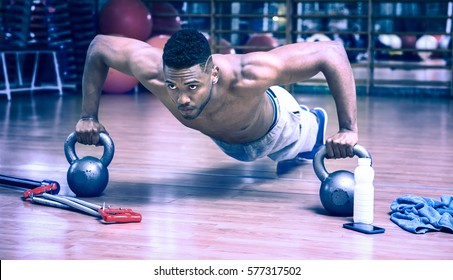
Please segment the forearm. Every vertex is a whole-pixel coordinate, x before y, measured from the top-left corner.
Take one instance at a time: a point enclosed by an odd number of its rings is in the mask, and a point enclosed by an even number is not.
[[[338,48],[328,62],[323,72],[325,76],[336,105],[340,131],[350,131],[357,132],[357,112],[356,89],[353,73],[348,59],[346,53],[343,48]]]
[[[109,67],[104,63],[101,55],[97,48],[95,39],[91,44],[88,50],[82,80],[82,92],[83,96],[81,118],[91,118],[98,119],[98,114],[102,89],[104,83],[107,76],[108,71]]]
[[[82,90],[83,94],[82,107],[81,118],[93,118],[96,120],[98,119],[98,115],[100,103],[100,99],[102,91],[102,86],[105,78],[99,78],[97,82],[93,81],[94,77],[86,77],[89,76],[103,76],[103,73],[100,73],[89,75],[86,73],[84,73],[82,84]],[[106,72],[107,74],[108,68]]]
[[[350,86],[343,86],[339,89],[335,88],[331,91],[336,104],[339,126],[339,130],[342,131],[346,130],[351,131],[357,132],[357,107],[356,96],[355,83],[351,83]]]

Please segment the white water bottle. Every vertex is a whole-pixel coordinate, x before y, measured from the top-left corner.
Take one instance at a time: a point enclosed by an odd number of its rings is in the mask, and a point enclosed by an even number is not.
[[[355,170],[354,174],[355,182],[354,192],[353,215],[353,221],[359,223],[372,224],[374,219],[374,187],[373,183],[374,177],[374,171],[371,165],[371,158],[358,158],[358,165]]]

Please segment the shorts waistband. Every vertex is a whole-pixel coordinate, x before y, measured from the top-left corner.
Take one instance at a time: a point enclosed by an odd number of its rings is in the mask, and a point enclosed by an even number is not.
[[[268,131],[268,132],[272,130],[275,126],[277,124],[278,118],[278,101],[277,97],[273,91],[270,88],[266,90],[266,93],[270,100],[273,106],[274,114],[272,123]]]

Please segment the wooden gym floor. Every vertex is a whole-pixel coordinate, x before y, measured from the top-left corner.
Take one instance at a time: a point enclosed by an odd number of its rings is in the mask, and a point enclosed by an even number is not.
[[[375,224],[386,229],[385,234],[367,235],[343,229],[341,224],[351,221],[350,217],[330,217],[321,206],[318,193],[320,184],[309,163],[290,169],[266,159],[250,163],[239,162],[224,155],[206,136],[182,126],[149,94],[140,93],[125,95],[105,95],[102,100],[100,117],[115,142],[115,156],[109,168],[110,182],[102,197],[84,199],[93,203],[131,208],[143,215],[142,223],[105,225],[90,215],[30,203],[21,199],[22,191],[6,187],[0,187],[0,259],[51,259],[221,259],[292,259],[341,260],[380,259],[402,260],[411,259],[453,259],[453,234],[437,232],[417,235],[405,231],[389,220],[390,204],[394,199],[409,194],[439,199],[442,194],[453,195],[453,100],[391,97],[358,97],[359,142],[372,153],[375,172]],[[34,94],[15,94],[10,104],[1,95],[0,104],[0,174],[36,180],[53,179],[63,185],[60,194],[71,194],[66,183],[67,162],[63,152],[63,144],[68,134],[72,132],[80,114],[81,96],[67,93],[62,98],[52,93],[35,92]],[[333,134],[337,127],[334,104],[330,95],[301,94],[296,97],[307,106],[323,106],[330,115],[328,134]],[[354,168],[357,159],[326,160],[328,170]],[[101,148],[76,145],[79,156],[103,153]]]

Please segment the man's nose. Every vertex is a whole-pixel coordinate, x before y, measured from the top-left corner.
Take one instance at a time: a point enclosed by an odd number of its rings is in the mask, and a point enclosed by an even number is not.
[[[179,104],[185,104],[190,103],[190,99],[187,94],[183,93],[181,93],[178,97],[177,101],[178,101]]]

